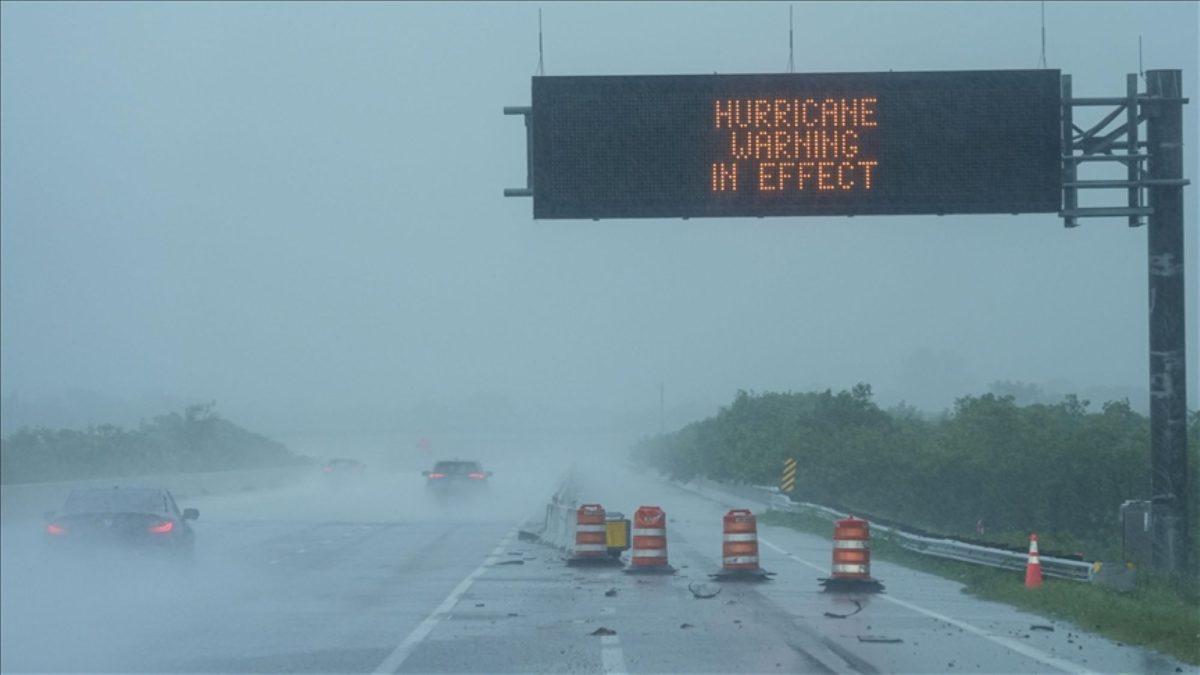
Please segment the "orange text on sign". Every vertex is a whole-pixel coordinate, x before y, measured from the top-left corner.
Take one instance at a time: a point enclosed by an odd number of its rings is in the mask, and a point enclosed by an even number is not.
[[[761,194],[789,192],[844,192],[871,191],[876,182],[877,159],[864,155],[864,148],[878,128],[877,97],[852,97],[727,98],[714,101],[714,129],[725,137],[725,161],[711,163],[711,192],[737,192],[750,184]]]

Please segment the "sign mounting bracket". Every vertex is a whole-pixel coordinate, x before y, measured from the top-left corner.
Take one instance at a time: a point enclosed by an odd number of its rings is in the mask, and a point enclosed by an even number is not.
[[[504,115],[520,115],[524,117],[526,132],[526,161],[527,167],[526,186],[522,188],[505,188],[503,192],[505,197],[533,197],[533,191],[532,131],[532,106],[504,106],[503,111]]]
[[[1153,212],[1146,199],[1145,190],[1154,187],[1184,187],[1190,182],[1182,178],[1151,178],[1145,165],[1152,160],[1149,143],[1140,136],[1139,127],[1154,115],[1154,107],[1165,103],[1182,104],[1189,102],[1186,98],[1178,97],[1167,98],[1138,92],[1138,75],[1126,74],[1126,95],[1122,97],[1073,97],[1071,76],[1064,73],[1061,77],[1063,146],[1063,207],[1059,214],[1067,228],[1078,227],[1080,218],[1127,217],[1129,227],[1140,227]],[[1079,206],[1079,190],[1125,190],[1127,203],[1123,206]],[[1080,163],[1117,162],[1126,166],[1125,179],[1079,179]],[[1114,108],[1086,131],[1074,122],[1076,108],[1114,106]],[[1118,127],[1106,129],[1123,116],[1125,120]]]

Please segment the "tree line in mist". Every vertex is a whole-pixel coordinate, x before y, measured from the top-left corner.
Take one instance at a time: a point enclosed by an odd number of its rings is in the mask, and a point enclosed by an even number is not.
[[[4,484],[73,480],[93,478],[257,468],[283,465],[304,461],[280,443],[249,431],[219,416],[210,403],[187,406],[183,411],[157,416],[133,429],[109,425],[94,426],[84,430],[33,428],[22,429],[0,440],[0,478]]]
[[[671,433],[643,439],[633,451],[636,460],[682,480],[699,476],[721,481],[769,485],[778,484],[784,459],[792,456],[799,462],[795,498],[874,515],[936,532],[971,536],[1011,542],[1027,537],[1030,531],[1049,534],[1062,545],[1076,545],[1094,557],[1118,556],[1122,544],[1117,512],[1122,501],[1151,497],[1149,420],[1122,401],[1107,402],[1093,412],[1089,403],[1069,394],[1055,404],[1018,405],[1012,396],[989,394],[960,398],[952,410],[930,417],[904,404],[884,411],[873,402],[870,385],[861,384],[846,392],[738,393],[733,402],[713,416]],[[1200,486],[1200,413],[1189,414],[1190,486]],[[1196,501],[1192,500],[1192,522],[1197,524]]]

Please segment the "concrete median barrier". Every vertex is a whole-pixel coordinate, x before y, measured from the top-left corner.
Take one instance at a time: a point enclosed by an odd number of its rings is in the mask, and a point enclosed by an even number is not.
[[[571,554],[575,545],[576,533],[576,517],[578,505],[578,482],[575,476],[575,471],[573,467],[563,475],[556,490],[545,507],[544,512],[530,518],[522,529],[522,537],[533,539]]]

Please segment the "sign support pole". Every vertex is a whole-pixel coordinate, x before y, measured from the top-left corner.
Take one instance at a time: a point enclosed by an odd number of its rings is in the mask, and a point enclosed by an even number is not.
[[[1153,531],[1152,566],[1159,572],[1179,575],[1191,569],[1188,515],[1189,486],[1188,479],[1185,326],[1184,240],[1181,70],[1148,70],[1145,74],[1147,85],[1147,108],[1148,172],[1152,179],[1148,188],[1148,204],[1152,210],[1148,220],[1149,320],[1150,361],[1149,366]]]

